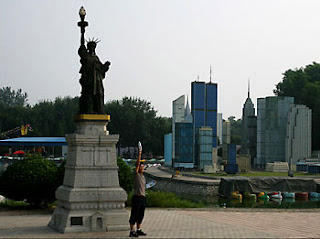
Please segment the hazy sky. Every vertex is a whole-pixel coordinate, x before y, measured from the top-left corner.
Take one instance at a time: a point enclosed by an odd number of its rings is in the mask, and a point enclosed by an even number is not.
[[[184,94],[191,96],[191,82],[200,77],[200,81],[209,82],[209,69],[212,64],[212,81],[218,84],[218,109],[225,119],[232,115],[241,117],[243,104],[247,96],[247,85],[249,77],[251,84],[251,97],[256,108],[256,98],[272,95],[276,84],[282,80],[282,75],[286,70],[303,67],[314,62],[319,62],[320,52],[320,0],[314,0],[156,0],[94,0],[89,1],[79,0],[11,0],[1,2],[0,41],[0,87],[9,86],[16,90],[20,88],[29,94],[29,103],[34,104],[40,100],[66,96],[80,96],[79,72],[80,64],[77,52],[80,42],[80,30],[77,25],[79,8],[83,5],[87,12],[86,20],[90,23],[85,36],[98,38],[102,41],[98,45],[96,51],[101,61],[111,61],[111,66],[104,81],[106,101],[117,99],[121,99],[125,96],[139,97],[144,100],[150,101],[160,116],[171,116],[172,101]]]

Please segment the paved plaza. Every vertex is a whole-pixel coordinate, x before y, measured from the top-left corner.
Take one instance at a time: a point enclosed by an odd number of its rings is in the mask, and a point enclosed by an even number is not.
[[[143,225],[143,230],[147,233],[147,237],[141,238],[320,238],[320,209],[309,210],[259,209],[210,208],[202,209],[159,209],[147,208],[145,218]],[[68,234],[62,234],[51,229],[47,225],[51,218],[51,213],[38,211],[0,211],[0,238],[128,238],[128,231],[116,232]],[[128,208],[128,217],[130,212]]]
[[[320,209],[269,209],[247,208],[213,208],[191,209],[169,209],[147,208],[143,225],[143,229],[147,234],[146,238],[320,238]],[[62,234],[51,229],[47,225],[51,218],[53,212],[40,210],[34,211],[27,210],[23,211],[6,211],[2,210],[0,213],[0,238],[128,238],[129,231],[113,232],[96,232],[72,234]],[[148,172],[156,176],[171,178],[172,174],[155,168],[149,168]],[[216,179],[197,178],[178,175],[179,180],[188,180],[205,182],[220,181]],[[128,220],[131,208],[127,208]]]

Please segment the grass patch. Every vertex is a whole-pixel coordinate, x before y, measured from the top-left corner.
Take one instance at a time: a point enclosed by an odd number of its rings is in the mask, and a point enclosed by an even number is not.
[[[263,172],[253,171],[251,172],[241,173],[235,174],[217,173],[213,173],[205,174],[201,172],[194,172],[191,174],[197,175],[215,177],[233,177],[237,176],[250,177],[287,177],[289,173],[285,172]],[[294,176],[297,177],[320,177],[320,174],[310,174],[303,172],[294,172]]]
[[[195,202],[190,200],[184,199],[173,193],[166,192],[160,191],[147,190],[147,207],[171,208],[200,208],[205,207],[204,203],[200,202]],[[132,200],[133,192],[130,192],[128,196],[127,205],[127,206],[131,206],[132,204]]]
[[[190,174],[203,176],[216,177],[229,177],[227,176],[231,177],[236,175],[229,175],[226,173],[209,173],[197,172],[193,172],[191,173],[187,173]],[[183,171],[182,173],[184,173]]]
[[[1,209],[12,210],[16,210],[35,209],[52,209],[57,203],[57,201],[43,205],[39,206],[40,205],[32,205],[28,203],[25,201],[17,201],[9,199],[6,199],[4,202],[0,202],[0,211]]]
[[[254,172],[254,171],[252,172],[244,173],[240,173],[240,176],[249,177],[274,177],[272,176],[280,177],[284,177],[288,176],[288,173],[286,172]],[[310,174],[303,172],[296,172],[295,171],[294,176],[301,177],[315,176],[319,176],[319,174]]]
[[[186,199],[177,195],[173,193],[166,192],[160,191],[147,190],[147,207],[171,208],[202,208],[206,206],[204,202],[198,202],[195,200],[190,199]],[[31,209],[36,208],[25,201],[16,201],[8,199],[4,202],[0,203],[0,209],[16,210]],[[128,199],[125,206],[132,206],[132,200],[133,192],[128,193]],[[51,208],[56,205],[56,201],[51,204],[49,204],[41,208]]]

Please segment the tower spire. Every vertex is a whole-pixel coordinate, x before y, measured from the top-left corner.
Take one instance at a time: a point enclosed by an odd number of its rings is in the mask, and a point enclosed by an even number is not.
[[[211,84],[212,76],[212,68],[210,64],[210,82]]]
[[[248,80],[248,98],[250,98],[250,77]]]
[[[184,120],[185,122],[192,123],[192,117],[189,105],[188,98],[188,94],[187,97],[187,101],[185,109],[185,113]]]

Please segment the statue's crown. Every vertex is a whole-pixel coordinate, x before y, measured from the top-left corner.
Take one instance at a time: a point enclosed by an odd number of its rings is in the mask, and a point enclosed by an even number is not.
[[[94,43],[95,45],[101,41],[98,39],[91,38],[93,39],[88,38],[90,39],[86,40],[87,44],[92,43],[90,44]]]

